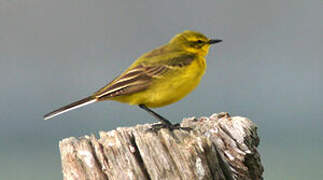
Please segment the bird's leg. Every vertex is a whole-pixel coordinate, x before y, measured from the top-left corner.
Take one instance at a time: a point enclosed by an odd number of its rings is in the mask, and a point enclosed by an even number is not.
[[[157,113],[153,111],[146,106],[142,104],[140,104],[139,107],[143,109],[154,117],[158,120],[163,124],[168,125],[172,125],[172,123],[168,120]]]
[[[155,131],[155,132],[163,128],[166,128],[172,130],[177,129],[190,130],[190,128],[185,128],[181,127],[179,123],[175,124],[173,124],[168,120],[162,116],[157,113],[153,111],[143,104],[141,104],[138,106],[142,109],[143,109],[154,117],[162,123],[158,124],[154,124],[150,130]]]

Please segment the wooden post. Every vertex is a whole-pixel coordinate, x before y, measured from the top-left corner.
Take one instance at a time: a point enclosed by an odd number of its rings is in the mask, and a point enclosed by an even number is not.
[[[133,127],[123,127],[107,132],[99,132],[100,137],[98,140],[94,135],[77,138],[72,137],[61,140],[59,146],[61,155],[63,175],[65,180],[144,180],[167,180],[207,180],[216,179],[231,180],[238,179],[255,180],[262,179],[263,167],[260,161],[260,156],[256,148],[260,142],[256,131],[257,127],[249,119],[242,117],[230,117],[227,113],[213,114],[211,117],[189,118],[183,120],[180,126],[193,128],[191,131],[181,130],[170,131],[166,129],[162,129],[156,133],[147,131],[151,126],[150,124],[140,125]]]

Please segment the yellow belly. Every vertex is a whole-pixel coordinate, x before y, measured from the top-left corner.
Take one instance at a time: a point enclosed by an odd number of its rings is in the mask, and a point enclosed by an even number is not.
[[[121,96],[112,98],[111,100],[115,100],[117,101],[134,105],[144,104],[148,107],[161,107],[178,101],[188,94],[194,89],[196,88],[200,81],[206,69],[206,65],[205,58],[201,57],[193,61],[190,65],[174,70],[163,77],[155,79],[153,83],[146,90],[128,95]]]

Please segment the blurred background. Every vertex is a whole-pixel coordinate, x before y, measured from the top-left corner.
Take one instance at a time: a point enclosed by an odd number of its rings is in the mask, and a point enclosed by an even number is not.
[[[175,122],[180,122],[183,117],[198,116],[208,116],[213,113],[225,111],[233,115],[245,116],[256,122],[261,142],[259,149],[265,169],[264,175],[265,179],[320,179],[323,175],[322,167],[323,153],[323,82],[323,45],[322,0],[305,1],[301,0],[247,0],[243,1],[221,0],[150,1],[146,0],[109,1],[103,0],[92,1],[86,0],[31,0],[27,1],[15,0],[0,0],[0,141],[0,179],[6,180],[17,179],[62,179],[58,141],[66,137],[96,133],[101,130],[108,131],[120,126],[132,126],[137,124],[156,122],[149,115],[136,107],[114,102],[104,102],[91,105],[68,113],[48,121],[41,119],[44,114],[61,106],[89,95],[103,86],[124,70],[141,54],[165,43],[174,35],[188,29],[202,32],[210,37],[223,39],[223,42],[212,47],[207,58],[208,66],[207,72],[198,88],[184,99],[177,103],[156,110]]]

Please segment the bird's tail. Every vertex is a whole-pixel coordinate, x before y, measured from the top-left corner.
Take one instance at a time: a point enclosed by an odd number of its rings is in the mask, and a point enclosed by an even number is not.
[[[66,106],[60,108],[56,110],[45,115],[44,116],[44,120],[47,120],[51,118],[61,114],[67,112],[71,110],[76,109],[89,104],[93,103],[97,101],[94,97],[90,96],[88,97],[83,99],[72,103]]]

